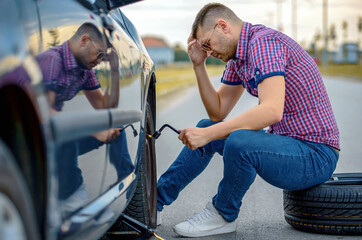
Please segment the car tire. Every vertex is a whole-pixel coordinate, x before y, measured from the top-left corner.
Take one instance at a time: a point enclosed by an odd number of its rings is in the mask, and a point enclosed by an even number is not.
[[[157,180],[156,163],[155,142],[155,138],[149,138],[148,135],[152,135],[155,131],[155,127],[152,109],[149,103],[146,104],[146,119],[144,131],[144,138],[142,152],[142,156],[139,163],[135,183],[136,184],[135,191],[129,203],[124,211],[124,214],[142,223],[152,229],[157,228]],[[132,228],[123,223],[121,219],[118,219],[108,232],[135,232]],[[103,235],[103,239],[112,239],[113,234]],[[128,237],[132,239],[132,236]]]
[[[21,239],[36,240],[40,239],[36,217],[31,197],[24,179],[19,169],[14,160],[13,156],[4,142],[0,138],[0,223],[0,239]]]
[[[350,235],[362,235],[362,173],[345,173],[343,174],[333,174],[331,178],[325,183],[308,189],[297,191],[291,191],[283,190],[284,215],[286,220],[290,225],[299,230],[318,233]]]
[[[144,132],[145,136],[144,144],[142,154],[141,162],[139,166],[136,183],[137,184],[135,192],[132,198],[125,211],[125,214],[141,222],[152,229],[156,228],[157,224],[157,183],[156,160],[155,143],[155,139],[147,136],[152,135],[155,131],[155,126],[153,122],[152,110],[148,102],[147,104],[146,119]]]

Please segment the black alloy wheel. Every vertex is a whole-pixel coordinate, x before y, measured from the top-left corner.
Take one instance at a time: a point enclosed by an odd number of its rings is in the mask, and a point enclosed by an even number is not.
[[[153,134],[155,130],[155,125],[153,121],[152,111],[150,106],[147,102],[146,120],[144,149],[143,150],[141,167],[140,171],[144,174],[143,178],[145,187],[143,190],[146,194],[146,198],[142,200],[144,200],[146,206],[144,206],[144,218],[139,220],[144,224],[153,229],[157,228],[157,179],[156,162],[155,139],[147,136]]]
[[[143,140],[143,145],[141,161],[139,164],[137,176],[135,182],[136,186],[134,194],[127,207],[123,213],[153,229],[157,228],[157,180],[156,163],[155,140],[154,138],[149,138],[148,135],[152,135],[155,131],[155,127],[152,109],[147,102],[146,111],[146,118]],[[109,231],[109,232],[126,231],[132,232],[135,230],[125,225],[119,218]],[[102,239],[113,239],[111,235],[105,235]]]

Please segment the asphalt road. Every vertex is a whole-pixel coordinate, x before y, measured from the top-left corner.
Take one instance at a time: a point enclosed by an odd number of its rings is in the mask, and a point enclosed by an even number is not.
[[[351,236],[322,235],[297,231],[287,224],[283,217],[282,190],[271,186],[258,176],[243,200],[243,204],[237,222],[237,232],[229,234],[200,238],[204,240],[235,239],[251,239],[255,240],[262,239],[291,239],[296,240],[323,239],[361,239],[361,237]],[[330,78],[325,77],[324,80],[334,111],[341,135],[341,146],[340,159],[335,172],[362,172],[362,150],[361,146],[362,132],[360,125],[362,121],[362,83],[352,79]],[[173,232],[173,225],[183,221],[202,210],[215,194],[218,184],[222,177],[223,166],[221,157],[217,153],[203,173],[181,192],[179,198],[171,205],[165,207],[162,213],[162,225],[158,227],[157,234],[168,240],[181,238]],[[196,87],[182,91],[161,100],[158,105],[157,127],[167,122],[178,129],[194,126],[199,120],[207,117]],[[156,149],[158,165],[158,177],[166,170],[179,153],[183,146],[175,133],[170,130],[164,130],[156,143]],[[229,118],[257,104],[257,100],[245,92],[243,98],[234,109]],[[212,79],[214,86],[219,86],[220,76]]]

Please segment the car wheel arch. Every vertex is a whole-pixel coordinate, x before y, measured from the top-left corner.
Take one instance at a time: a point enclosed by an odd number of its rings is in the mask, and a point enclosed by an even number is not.
[[[45,144],[42,136],[39,117],[31,99],[23,88],[15,85],[8,85],[0,88],[0,112],[1,116],[7,116],[2,118],[2,123],[0,127],[1,138],[8,147],[14,156],[14,160],[21,171],[33,200],[35,212],[40,226],[45,226],[46,216],[45,218],[47,191],[47,166],[45,154]],[[44,234],[43,229],[39,229],[42,234]]]
[[[156,119],[156,76],[154,72],[153,72],[150,77],[146,98],[146,103],[150,104],[151,109],[152,113],[154,127],[155,129]],[[146,104],[144,107],[145,111],[146,109]]]

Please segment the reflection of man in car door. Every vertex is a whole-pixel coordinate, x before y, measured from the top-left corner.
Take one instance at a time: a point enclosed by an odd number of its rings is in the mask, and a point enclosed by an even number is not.
[[[48,96],[55,111],[61,111],[64,101],[72,99],[82,89],[85,95],[94,108],[99,109],[109,107],[117,107],[119,96],[119,80],[118,57],[115,51],[108,42],[110,49],[109,54],[103,43],[102,35],[95,25],[90,23],[86,23],[79,27],[75,34],[67,41],[60,45],[46,51],[38,56],[36,56],[43,73],[45,87],[48,89]],[[110,62],[111,66],[112,85],[110,95],[108,91],[104,94],[101,89],[93,68],[99,64],[103,60]]]
[[[71,100],[78,92],[82,90],[90,103],[95,109],[113,107],[117,106],[119,98],[119,78],[118,55],[109,42],[107,42],[110,52],[104,47],[102,35],[95,25],[88,23],[84,23],[69,40],[60,45],[46,51],[36,57],[42,71],[44,85],[46,89],[52,112],[55,113],[62,110],[65,101]],[[84,202],[88,200],[84,189],[81,171],[78,166],[77,159],[78,156],[99,147],[105,143],[109,143],[117,146],[118,152],[111,154],[111,162],[117,169],[120,165],[130,169],[133,167],[128,153],[125,132],[120,129],[111,129],[96,133],[92,137],[88,137],[72,142],[67,142],[58,147],[56,156],[59,170],[59,189],[60,199],[65,200],[71,195],[81,191],[79,198],[83,198]],[[109,61],[111,68],[111,90],[103,93],[93,68],[98,65],[102,61]],[[68,211],[75,210],[76,206],[73,207],[69,206]],[[83,204],[79,202],[79,207]],[[122,164],[118,163],[122,160]]]

